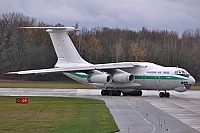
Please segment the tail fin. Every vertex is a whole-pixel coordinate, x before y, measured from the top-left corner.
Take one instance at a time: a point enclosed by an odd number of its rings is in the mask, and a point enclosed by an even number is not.
[[[58,60],[55,66],[56,67],[62,67],[70,65],[75,66],[72,64],[76,63],[75,64],[79,63],[85,65],[91,63],[86,62],[79,54],[71,40],[68,34],[69,32],[77,30],[73,27],[20,27],[18,28],[34,29],[32,28],[43,29],[48,29],[46,30],[50,35],[51,39],[55,50],[58,58]]]
[[[87,62],[83,59],[82,58],[79,54],[71,40],[68,34],[70,32],[66,29],[64,30],[52,29],[48,29],[47,31],[50,35],[52,42],[58,58],[58,62],[57,62],[56,66],[58,66],[64,63],[75,63],[88,64],[88,62]]]

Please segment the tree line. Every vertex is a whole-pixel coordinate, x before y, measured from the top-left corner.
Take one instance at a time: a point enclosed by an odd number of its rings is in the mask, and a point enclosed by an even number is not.
[[[91,29],[82,26],[78,32],[70,33],[70,36],[81,56],[87,61],[95,64],[100,63],[117,62],[126,61],[151,62],[165,66],[176,66],[184,68],[190,72],[197,80],[200,80],[200,59],[199,61],[200,53],[200,28],[192,29],[187,29],[180,34],[176,31],[160,30],[150,30],[144,27],[143,27],[138,31],[127,29],[100,27],[95,27]],[[48,34],[45,30],[32,29],[30,30],[20,30],[16,27],[22,26],[65,26],[60,23],[53,25],[43,22],[39,22],[34,18],[22,14],[24,13],[9,12],[0,15],[0,78],[12,78],[33,79],[40,80],[42,76],[37,76],[31,75],[15,77],[5,75],[6,72],[30,69],[36,69],[53,67],[57,60],[57,58],[52,43]],[[47,76],[43,76],[43,80],[62,80],[64,76],[54,76],[57,74],[51,74]],[[78,23],[74,26],[78,27]]]

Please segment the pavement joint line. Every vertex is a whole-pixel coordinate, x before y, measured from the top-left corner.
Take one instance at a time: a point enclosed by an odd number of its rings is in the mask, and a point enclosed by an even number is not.
[[[138,115],[145,121],[153,128],[152,132],[149,133],[154,133],[156,129],[157,128],[153,125],[146,119],[137,111],[136,110],[127,100],[126,102]]]

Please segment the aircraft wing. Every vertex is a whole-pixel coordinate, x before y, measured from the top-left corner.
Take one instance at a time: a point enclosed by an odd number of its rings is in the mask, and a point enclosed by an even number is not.
[[[20,75],[25,74],[37,74],[42,73],[40,74],[45,73],[56,73],[69,72],[76,71],[93,70],[104,70],[115,69],[132,68],[141,66],[137,63],[131,62],[123,62],[119,63],[113,63],[101,64],[86,66],[74,67],[76,66],[71,67],[55,68],[44,69],[32,70],[28,70],[15,72],[11,72],[5,73],[9,75],[18,74]]]

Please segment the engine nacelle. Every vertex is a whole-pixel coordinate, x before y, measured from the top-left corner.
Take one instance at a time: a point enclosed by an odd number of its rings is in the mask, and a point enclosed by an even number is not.
[[[100,73],[102,74],[97,74],[91,75],[87,78],[88,82],[93,83],[111,83],[112,81],[112,76],[108,74],[104,73]]]
[[[134,80],[134,75],[127,73],[116,73],[118,74],[114,74],[113,77],[113,81],[118,82],[133,82]]]
[[[180,92],[184,92],[188,90],[184,87],[178,87],[174,89],[176,90],[174,91]]]

